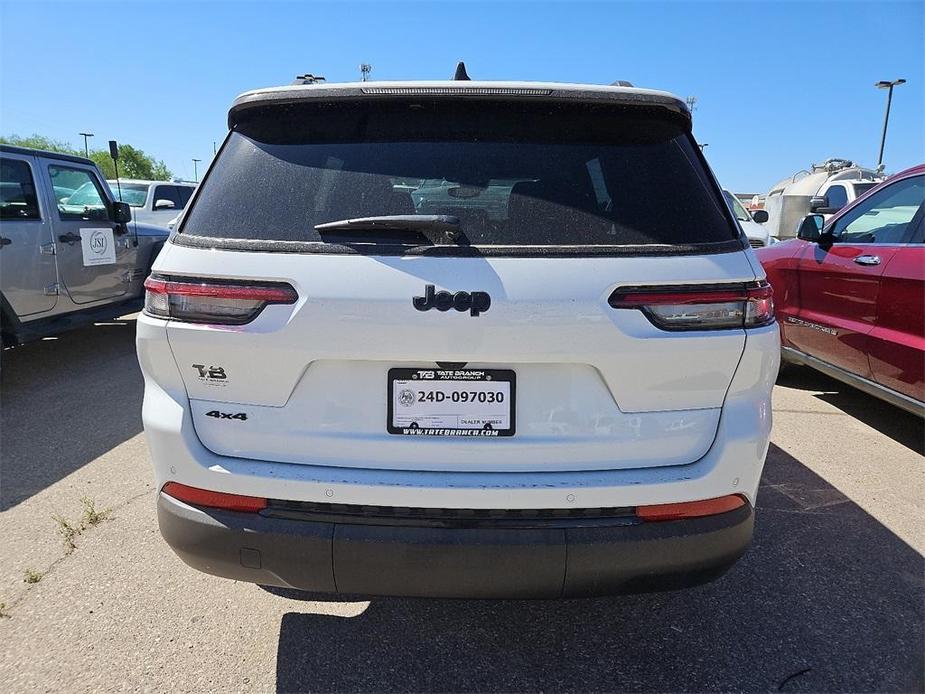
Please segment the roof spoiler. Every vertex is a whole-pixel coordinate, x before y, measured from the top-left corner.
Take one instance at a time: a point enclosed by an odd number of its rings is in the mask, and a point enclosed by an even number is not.
[[[496,87],[490,82],[466,83],[469,77],[463,62],[457,67],[457,76],[464,79],[448,81],[457,85],[410,82],[384,85],[373,83],[347,84],[319,84],[318,76],[310,75],[301,76],[298,85],[315,84],[315,89],[300,89],[280,87],[246,92],[235,99],[228,113],[228,127],[233,130],[247,112],[272,106],[289,106],[302,103],[307,104],[317,99],[325,103],[335,100],[370,100],[400,96],[422,96],[451,97],[458,94],[473,98],[507,98],[538,97],[559,102],[597,102],[630,106],[662,108],[683,118],[689,129],[691,118],[690,113],[684,102],[675,96],[656,92],[636,93],[629,89],[625,91],[608,90],[604,87],[589,85],[587,89],[581,89],[572,84],[559,89],[553,84],[538,83],[535,88],[528,83],[519,83],[512,88],[500,82]]]

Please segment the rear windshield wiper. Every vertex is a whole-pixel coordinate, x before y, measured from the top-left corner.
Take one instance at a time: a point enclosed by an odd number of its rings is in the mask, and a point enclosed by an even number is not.
[[[434,243],[450,243],[456,239],[460,233],[460,223],[458,217],[449,215],[385,215],[339,220],[315,225],[314,229],[320,233],[344,231],[381,231],[414,232],[421,233]]]

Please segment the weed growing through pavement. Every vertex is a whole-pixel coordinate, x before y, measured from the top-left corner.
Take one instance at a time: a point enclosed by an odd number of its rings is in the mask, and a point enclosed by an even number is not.
[[[10,615],[5,611],[6,609],[6,605],[4,602],[0,602],[0,618],[10,618]]]
[[[24,572],[24,582],[28,584],[35,584],[39,582],[44,576],[44,572],[37,571],[30,568],[26,568]]]
[[[111,516],[112,511],[109,507],[98,512],[95,506],[95,502],[87,497],[82,497],[80,500],[83,506],[83,512],[79,522],[74,523],[61,516],[52,516],[58,526],[58,532],[63,538],[66,551],[69,555],[76,547],[76,539],[86,529],[97,525]]]
[[[83,505],[84,509],[81,521],[84,528],[95,526],[104,520],[108,519],[112,512],[111,508],[107,508],[101,511],[97,511],[95,507],[95,502],[87,497],[82,497],[80,501]]]
[[[83,527],[73,524],[65,518],[58,516],[52,516],[58,526],[58,533],[62,536],[67,553],[72,552],[76,547],[75,539],[82,532]]]

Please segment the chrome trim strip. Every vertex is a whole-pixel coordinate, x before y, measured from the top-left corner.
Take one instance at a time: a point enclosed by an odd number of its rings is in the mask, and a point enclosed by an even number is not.
[[[880,384],[852,373],[839,367],[789,347],[782,347],[781,352],[785,361],[811,367],[833,378],[858,389],[867,394],[881,399],[912,414],[925,418],[925,403]]]

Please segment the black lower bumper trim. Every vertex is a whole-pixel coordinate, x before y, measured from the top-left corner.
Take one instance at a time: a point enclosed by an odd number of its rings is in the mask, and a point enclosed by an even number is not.
[[[163,537],[188,565],[211,574],[244,581],[322,593],[460,598],[540,598],[579,597],[680,588],[703,583],[722,575],[748,547],[752,537],[753,511],[750,505],[719,515],[679,521],[593,527],[562,527],[496,528],[452,528],[376,525],[294,520],[192,507],[161,493],[158,500],[158,518]]]

